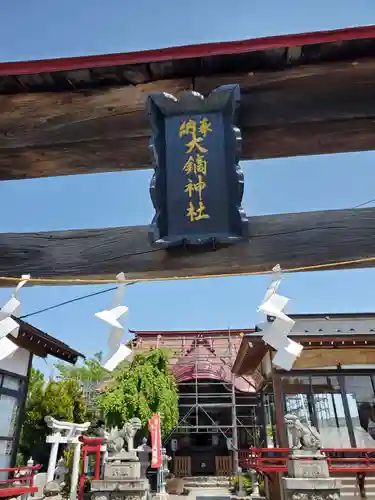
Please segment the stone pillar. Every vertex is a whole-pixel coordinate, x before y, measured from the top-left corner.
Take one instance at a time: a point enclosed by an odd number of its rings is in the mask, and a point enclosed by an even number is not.
[[[146,477],[147,470],[150,464],[150,455],[152,450],[150,446],[147,445],[147,438],[143,438],[142,443],[141,445],[137,447],[135,451],[136,451],[140,461],[141,467],[141,477]]]
[[[101,452],[103,456],[103,463],[105,463],[107,461],[108,455],[107,445],[105,444],[104,443],[101,447]]]
[[[167,454],[165,448],[162,448],[161,451],[162,458],[162,462],[161,466],[158,470],[158,493],[154,496],[158,500],[168,500],[169,495],[166,491],[166,483],[165,478],[169,471],[168,466],[168,462],[170,458]]]
[[[320,452],[321,442],[320,436],[316,429],[303,423],[294,415],[289,414],[285,416],[285,422],[292,438],[292,448],[291,453],[288,459],[288,477],[282,478],[285,494],[285,500],[339,500],[340,496],[341,481],[338,478],[330,478],[327,457]]]
[[[243,482],[243,472],[241,467],[238,467],[237,471],[238,483],[238,496],[241,497],[245,497],[246,495],[246,491],[245,493]]]
[[[58,451],[59,447],[60,439],[61,436],[59,432],[55,432],[52,436],[49,436],[47,442],[51,443],[51,447],[48,467],[47,474],[47,483],[53,481],[57,462]]]
[[[250,496],[250,498],[254,499],[258,499],[263,498],[260,494],[259,483],[258,478],[258,474],[256,470],[252,469],[251,471],[252,483],[252,492]]]
[[[26,470],[22,472],[20,471],[19,471],[21,476],[26,475],[34,475],[34,482],[36,474],[33,473],[35,472],[30,470]],[[28,467],[33,467],[34,465],[34,461],[31,456],[25,465]],[[21,500],[29,500],[30,497],[31,499],[31,494],[29,493],[21,496]]]
[[[65,477],[67,472],[67,468],[65,466],[63,457],[61,457],[57,463],[57,466],[55,470],[55,477],[54,479],[58,484],[63,485],[65,482]]]
[[[79,472],[80,455],[81,447],[81,443],[78,441],[73,444],[74,448],[73,460],[71,477],[70,500],[76,500],[77,495],[77,491]]]

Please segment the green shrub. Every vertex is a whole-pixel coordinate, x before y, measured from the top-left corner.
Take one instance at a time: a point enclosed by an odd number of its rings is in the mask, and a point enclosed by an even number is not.
[[[242,479],[243,489],[245,490],[246,494],[250,494],[252,491],[252,479],[250,474],[249,473],[245,473],[243,474],[242,475]],[[232,484],[236,491],[240,490],[239,489],[239,477],[238,475],[233,478],[232,483]]]
[[[84,484],[84,493],[87,493],[91,491],[91,480],[88,478],[86,478]]]
[[[252,490],[252,479],[250,471],[242,474],[243,482],[243,488],[247,495],[251,494]],[[258,475],[259,486],[259,490],[261,495],[264,496],[265,492],[264,479],[263,477]],[[239,482],[239,478],[240,477],[236,476],[232,479],[232,485],[237,492],[238,492],[239,486],[238,487]]]

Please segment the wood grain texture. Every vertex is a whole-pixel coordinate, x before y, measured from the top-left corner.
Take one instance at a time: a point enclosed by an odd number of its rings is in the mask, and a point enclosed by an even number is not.
[[[285,269],[375,256],[375,208],[298,213],[253,217],[248,221],[251,240],[231,247],[206,252],[179,250],[170,253],[163,250],[155,250],[149,247],[147,234],[149,226],[24,234],[8,233],[0,234],[0,276],[17,276],[29,272],[34,277],[65,278],[113,279],[118,272],[123,271],[130,280],[144,279],[149,280],[177,277],[200,277],[205,275],[238,274],[259,271],[269,272],[275,264],[279,263]],[[372,267],[375,263],[341,265],[335,269],[363,267]],[[9,282],[0,281],[1,286],[9,286]]]
[[[355,363],[359,365],[371,365],[375,363],[375,348],[358,348],[352,346],[348,349],[304,349],[300,358],[298,358],[293,366],[293,369],[310,369],[337,366],[338,364],[345,365],[352,365],[355,358]]]
[[[292,68],[281,71],[218,75],[206,77],[174,79],[119,87],[104,87],[92,90],[51,93],[30,93],[0,96],[0,179],[15,179],[150,168],[150,160],[147,147],[150,129],[144,106],[147,95],[151,92],[164,91],[177,95],[183,91],[194,89],[206,95],[219,85],[234,83],[240,84],[242,93],[240,120],[243,138],[243,160],[368,150],[375,149],[375,60],[368,60],[357,63],[331,63]]]

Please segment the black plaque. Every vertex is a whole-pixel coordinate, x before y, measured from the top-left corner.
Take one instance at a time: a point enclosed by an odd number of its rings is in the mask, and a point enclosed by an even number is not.
[[[152,222],[150,236],[151,244],[165,246],[215,244],[235,242],[247,238],[247,219],[241,207],[244,183],[242,171],[238,163],[241,144],[241,132],[235,125],[240,102],[240,89],[238,85],[221,86],[206,98],[195,92],[186,92],[180,98],[164,93],[149,94],[147,107],[152,126],[153,135],[149,143],[155,170],[150,187],[150,193],[156,213]]]

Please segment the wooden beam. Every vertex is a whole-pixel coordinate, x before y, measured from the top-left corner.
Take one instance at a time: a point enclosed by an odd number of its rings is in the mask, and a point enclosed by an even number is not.
[[[82,91],[74,91],[55,93],[30,93],[11,95],[0,95],[0,180],[79,174],[134,169],[150,168],[151,160],[148,151],[148,140],[151,132],[145,109],[145,101],[149,93],[165,91],[177,95],[186,90],[192,90],[192,79],[158,81],[148,84]]]
[[[0,95],[0,180],[150,168],[150,161],[147,147],[150,130],[144,107],[145,99],[150,92],[163,91],[178,95],[181,91],[194,89],[205,94],[222,84],[240,83],[242,91],[242,99],[240,123],[243,135],[243,150],[242,159],[246,160],[367,150],[375,149],[375,59],[356,63],[329,63],[292,68],[276,72],[217,75],[206,77],[175,79],[115,88],[105,87],[94,90],[53,93],[30,93],[11,95]]]
[[[198,251],[190,252],[182,249],[170,252],[150,248],[148,242],[148,226],[41,233],[0,233],[0,276],[18,277],[22,274],[29,273],[34,277],[59,278],[113,279],[119,271],[123,271],[129,280],[150,280],[221,275],[235,275],[254,272],[269,272],[277,262],[285,269],[359,259],[365,257],[375,257],[375,208],[299,213],[251,217],[249,221],[251,240],[231,247],[205,252]],[[375,262],[346,263],[334,269],[344,269],[375,266]],[[9,286],[9,282],[2,280],[0,286]]]
[[[355,358],[355,364],[360,365],[371,365],[375,363],[375,348],[368,349],[358,348],[352,345],[349,349],[344,350],[338,349],[304,349],[300,358],[298,358],[293,366],[293,369],[312,369],[336,366],[339,364],[344,365],[352,365]]]

